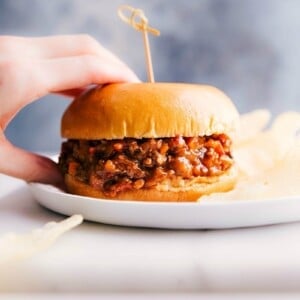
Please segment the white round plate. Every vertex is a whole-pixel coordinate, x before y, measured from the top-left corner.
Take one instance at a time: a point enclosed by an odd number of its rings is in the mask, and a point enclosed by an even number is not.
[[[36,200],[43,206],[51,210],[65,215],[82,214],[86,220],[109,224],[126,226],[160,228],[183,229],[213,229],[247,227],[283,223],[296,221],[300,221],[300,197],[293,197],[277,199],[245,201],[230,201],[186,203],[140,202],[98,199],[69,194],[61,191],[53,186],[35,183],[28,185]]]

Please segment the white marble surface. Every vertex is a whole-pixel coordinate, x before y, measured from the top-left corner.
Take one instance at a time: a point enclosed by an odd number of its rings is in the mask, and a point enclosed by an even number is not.
[[[7,269],[0,268],[0,293],[98,293],[130,294],[135,293],[173,293],[255,293],[300,292],[300,223],[296,223],[243,229],[208,231],[181,231],[128,228],[86,222],[63,236],[49,249],[27,260]],[[37,228],[52,220],[58,221],[64,217],[44,209],[35,202],[25,184],[17,180],[0,175],[0,236],[9,231],[21,233]]]

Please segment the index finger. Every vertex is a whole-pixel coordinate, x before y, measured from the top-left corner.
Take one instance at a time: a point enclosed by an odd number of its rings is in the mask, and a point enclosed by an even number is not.
[[[117,82],[137,82],[139,81],[135,74],[127,67],[106,59],[101,58],[93,55],[84,55],[80,56],[75,56],[43,60],[37,60],[23,59],[12,64],[9,69],[2,69],[7,72],[3,74],[3,87],[0,91],[1,108],[0,115],[0,125],[4,130],[12,117],[24,106],[49,93],[62,93],[68,90],[81,89],[91,84],[103,84]],[[6,101],[10,95],[14,95],[14,101]]]
[[[88,55],[81,55],[83,56],[70,57],[55,59],[39,61],[37,75],[38,75],[37,82],[42,94],[53,92],[61,92],[69,90],[75,91],[92,84],[101,84],[119,82],[139,82],[139,80],[135,74],[128,68],[120,65],[112,61],[110,62],[104,61],[96,56]]]
[[[94,38],[86,34],[81,34],[77,35],[59,35],[43,37],[26,37],[6,36],[0,36],[0,52],[2,56],[11,56],[19,58],[21,52],[23,57],[37,59],[47,59],[71,56],[88,55],[97,55],[101,57],[107,57],[117,63],[124,64],[123,62],[112,53],[105,48]]]

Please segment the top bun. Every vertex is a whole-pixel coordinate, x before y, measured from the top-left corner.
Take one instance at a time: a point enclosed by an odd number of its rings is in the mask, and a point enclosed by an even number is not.
[[[173,83],[117,83],[95,88],[83,94],[74,100],[64,113],[62,120],[61,132],[63,137],[71,139],[122,139],[126,137],[143,138],[173,137],[179,135],[188,137],[210,135],[217,133],[224,133],[230,136],[235,130],[239,118],[238,113],[231,101],[224,93],[212,86],[191,84]]]

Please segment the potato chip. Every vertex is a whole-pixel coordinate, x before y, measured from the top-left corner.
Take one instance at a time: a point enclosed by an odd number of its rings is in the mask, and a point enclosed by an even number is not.
[[[296,113],[285,113],[278,116],[273,123],[271,128],[256,134],[256,136],[247,141],[242,144],[236,146],[234,150],[234,155],[239,166],[243,174],[250,176],[261,173],[266,170],[273,167],[277,163],[284,158],[285,154],[287,153],[294,143],[296,138],[296,133],[300,127],[300,114]]]
[[[252,112],[242,115],[240,119],[240,126],[239,133],[235,140],[235,144],[238,145],[250,140],[253,138],[265,128],[270,120],[271,116],[270,112],[267,110],[260,109],[262,110],[256,110]],[[248,125],[251,124],[251,126]]]
[[[83,219],[82,215],[74,215],[58,223],[54,222],[47,223],[44,227],[34,230],[30,234],[19,235],[12,233],[13,234],[8,234],[0,238],[0,265],[17,261],[27,258],[47,248],[54,243],[57,238],[66,232],[78,225],[82,223]]]
[[[234,155],[239,174],[237,185],[232,191],[225,193],[217,193],[201,198],[201,201],[210,200],[246,200],[263,199],[296,196],[300,196],[300,138],[298,134],[300,129],[300,113],[294,112],[287,112],[280,115],[275,119],[271,127],[268,129],[258,131],[266,126],[267,114],[265,111],[257,111],[241,117],[242,129],[247,130],[244,138],[238,137],[234,147],[233,155]],[[254,129],[247,129],[247,125],[254,125]],[[257,118],[259,124],[255,124]]]

